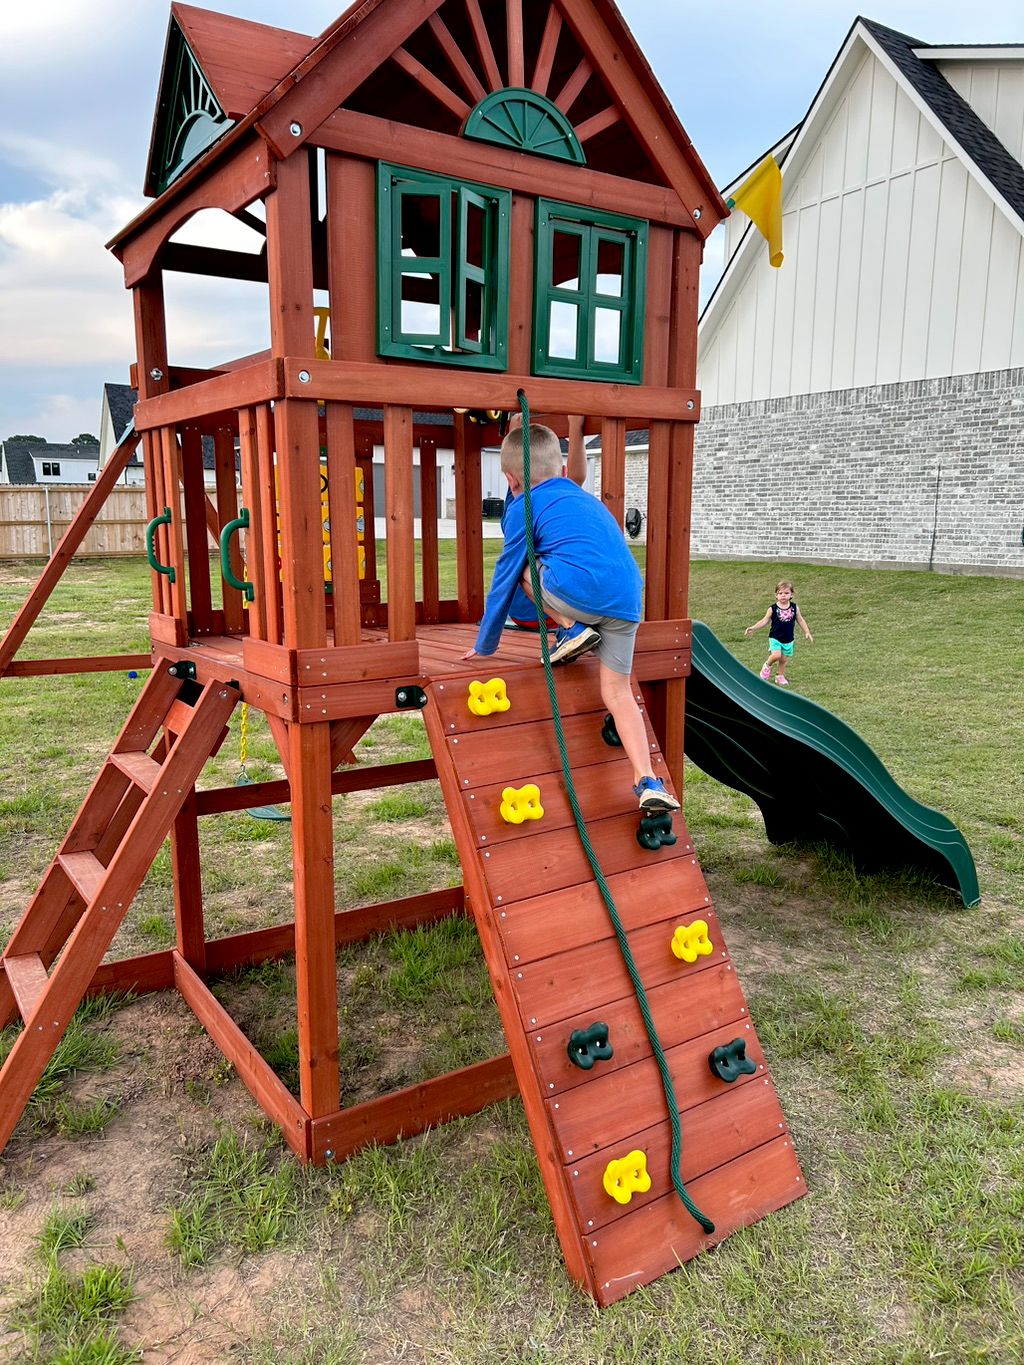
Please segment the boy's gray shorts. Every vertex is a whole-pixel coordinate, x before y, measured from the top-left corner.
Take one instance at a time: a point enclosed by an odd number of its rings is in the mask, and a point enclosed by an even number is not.
[[[587,613],[570,606],[547,592],[542,582],[542,595],[545,607],[560,615],[564,615],[595,628],[601,636],[601,641],[594,652],[600,662],[614,672],[628,676],[631,672],[638,623]]]

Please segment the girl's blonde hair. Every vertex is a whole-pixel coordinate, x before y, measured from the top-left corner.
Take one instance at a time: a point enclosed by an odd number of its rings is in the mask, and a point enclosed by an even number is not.
[[[789,588],[792,593],[795,590],[792,582],[788,580],[782,580],[777,583],[774,590],[776,594],[783,588]]]
[[[532,423],[529,428],[531,464],[531,483],[535,484],[561,474],[563,465],[563,455],[558,437],[548,427]],[[517,427],[508,433],[502,443],[500,461],[502,470],[523,482],[523,436],[521,427]]]

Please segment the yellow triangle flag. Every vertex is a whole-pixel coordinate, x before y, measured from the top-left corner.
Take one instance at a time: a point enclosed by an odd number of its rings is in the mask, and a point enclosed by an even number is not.
[[[729,208],[737,208],[749,217],[768,243],[770,265],[779,268],[784,260],[782,248],[782,181],[780,168],[772,155],[768,155],[727,202]]]

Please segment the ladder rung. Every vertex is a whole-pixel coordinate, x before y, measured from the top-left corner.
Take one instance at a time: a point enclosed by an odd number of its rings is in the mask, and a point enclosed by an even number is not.
[[[195,714],[194,708],[179,700],[175,700],[170,707],[163,722],[164,728],[177,735],[187,728]]]
[[[137,786],[147,792],[151,791],[159,777],[161,769],[160,764],[146,754],[135,752],[115,752],[110,755],[110,762],[129,778]]]
[[[27,1021],[35,1009],[37,1003],[48,981],[48,974],[38,953],[27,953],[4,958],[3,963],[11,989],[23,1020]]]
[[[92,852],[84,851],[57,855],[57,861],[81,896],[87,903],[91,903],[107,870]]]

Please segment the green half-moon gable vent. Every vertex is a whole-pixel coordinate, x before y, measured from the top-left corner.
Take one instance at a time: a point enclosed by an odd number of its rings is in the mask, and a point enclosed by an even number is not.
[[[234,124],[221,107],[177,23],[172,20],[169,32],[163,79],[155,123],[147,191],[159,195]]]
[[[586,165],[586,158],[571,125],[563,113],[549,100],[528,88],[503,88],[486,96],[469,115],[463,131],[465,137],[521,151],[566,161],[578,165]]]

